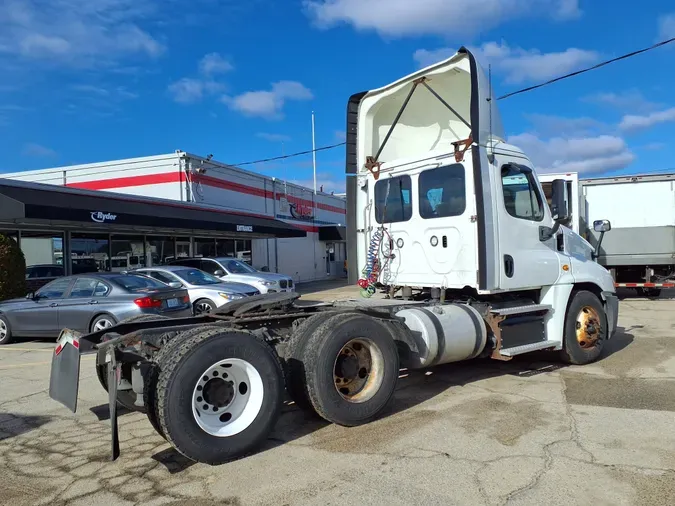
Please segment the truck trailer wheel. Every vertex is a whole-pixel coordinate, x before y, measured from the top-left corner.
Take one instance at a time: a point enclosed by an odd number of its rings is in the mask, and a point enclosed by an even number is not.
[[[596,295],[588,291],[579,291],[573,294],[567,310],[564,332],[564,344],[561,356],[563,361],[570,364],[579,365],[591,363],[598,359],[602,352],[607,336],[607,317],[602,303]]]
[[[314,331],[305,344],[303,363],[306,386],[306,395],[317,413],[326,420],[344,426],[354,426],[366,423],[373,419],[387,406],[393,395],[399,374],[399,359],[397,347],[389,328],[377,319],[360,314],[348,315],[343,314],[329,317]]]
[[[220,464],[249,453],[267,438],[279,415],[283,398],[283,380],[281,368],[276,352],[266,343],[249,332],[233,329],[211,328],[183,340],[162,357],[157,384],[157,415],[164,435],[180,453],[193,460],[209,464]]]
[[[118,390],[117,397],[118,404],[131,411],[146,412],[145,406],[140,406],[136,405],[137,395],[133,390]],[[108,391],[107,374],[106,353],[105,349],[99,349],[96,358],[96,372],[100,383],[105,390]],[[167,319],[167,317],[156,315],[152,315],[142,314],[124,320],[119,323],[129,323],[143,321],[147,321],[163,319]],[[130,372],[123,370],[132,366],[129,365],[123,366],[122,376],[130,379]],[[107,333],[102,340],[102,342],[111,338]]]

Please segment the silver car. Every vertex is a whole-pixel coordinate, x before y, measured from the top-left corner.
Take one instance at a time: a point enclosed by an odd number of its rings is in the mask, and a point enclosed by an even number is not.
[[[293,279],[289,276],[273,273],[259,271],[244,262],[235,258],[223,257],[218,257],[214,258],[183,258],[169,262],[172,265],[181,265],[200,269],[225,281],[230,281],[249,284],[260,290],[261,293],[284,292],[293,292],[295,289]]]
[[[207,313],[231,301],[254,295],[260,294],[259,290],[252,286],[247,284],[231,282],[225,282],[218,278],[198,269],[175,265],[136,269],[132,272],[141,273],[174,287],[187,289],[193,308],[194,314]]]
[[[85,334],[112,326],[127,318],[143,314],[155,314],[173,317],[188,317],[192,315],[192,307],[187,290],[170,286],[143,275],[114,273],[94,273],[57,278],[24,298],[0,302],[0,344],[8,344],[16,337],[57,337],[63,328],[68,328]]]

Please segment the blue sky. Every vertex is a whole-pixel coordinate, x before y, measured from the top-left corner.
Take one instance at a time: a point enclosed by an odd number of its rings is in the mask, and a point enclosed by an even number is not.
[[[627,0],[610,3],[584,0],[286,0],[4,0],[0,4],[0,142],[2,172],[165,153],[180,149],[233,164],[311,148],[311,110],[315,110],[317,147],[344,140],[346,100],[353,93],[378,87],[450,54],[463,45],[473,47],[484,64],[491,63],[498,95],[569,72],[675,35],[675,6],[668,0],[645,2],[638,8]],[[675,169],[669,146],[675,136],[675,99],[671,98],[675,74],[675,49],[675,44],[545,88],[499,102],[509,139],[526,150],[540,170],[577,170],[587,175],[642,173]],[[306,183],[311,182],[311,156],[251,166],[253,170]],[[344,149],[317,153],[319,180],[327,190],[343,187]]]

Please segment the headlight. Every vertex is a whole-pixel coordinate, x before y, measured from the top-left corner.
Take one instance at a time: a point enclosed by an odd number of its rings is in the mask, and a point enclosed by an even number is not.
[[[277,283],[273,281],[261,281],[261,284],[265,286],[273,286]]]
[[[240,294],[219,292],[218,295],[227,300],[234,300],[243,298],[244,297]]]

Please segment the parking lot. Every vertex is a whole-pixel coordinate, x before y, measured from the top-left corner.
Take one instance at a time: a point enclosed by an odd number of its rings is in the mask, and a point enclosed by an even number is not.
[[[606,348],[602,361],[583,367],[563,367],[545,353],[517,358],[510,362],[476,361],[438,367],[427,372],[402,373],[395,399],[385,417],[365,426],[350,429],[328,425],[288,404],[272,436],[259,453],[219,467],[194,464],[177,454],[152,428],[145,415],[129,412],[120,417],[121,459],[111,463],[107,396],[95,377],[93,355],[83,357],[78,411],[75,415],[48,397],[49,368],[53,343],[24,341],[0,349],[0,504],[37,505],[217,505],[468,504],[518,504],[671,505],[675,496],[675,294],[666,293],[658,300],[627,297],[620,305],[619,331]],[[329,299],[355,295],[354,290],[330,286],[305,298]]]

